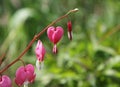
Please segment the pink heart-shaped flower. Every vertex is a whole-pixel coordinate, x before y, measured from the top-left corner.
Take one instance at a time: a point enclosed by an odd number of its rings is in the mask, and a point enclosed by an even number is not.
[[[0,76],[0,87],[12,87],[12,82],[10,78],[6,75],[2,75],[4,76]]]
[[[55,28],[55,27],[52,26],[48,28],[47,33],[48,37],[52,43],[53,42],[55,44],[57,44],[62,37],[64,32],[62,27],[59,26]]]
[[[27,64],[29,65],[19,67],[16,72],[16,74],[15,81],[18,86],[20,86],[27,82],[28,83],[32,83],[34,81],[36,74],[34,72],[34,68],[32,64]]]

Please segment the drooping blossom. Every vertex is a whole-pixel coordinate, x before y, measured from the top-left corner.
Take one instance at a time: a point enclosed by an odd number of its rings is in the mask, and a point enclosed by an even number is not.
[[[46,51],[41,41],[39,40],[38,39],[37,45],[35,51],[36,56],[37,60],[36,62],[36,66],[38,69],[39,70],[43,67],[44,63],[43,60],[44,62],[44,58]]]
[[[67,23],[68,33],[68,37],[71,41],[72,39],[72,25],[71,21],[69,21]]]
[[[62,27],[59,26],[55,28],[55,27],[52,26],[47,29],[47,33],[48,37],[53,44],[54,44],[53,49],[53,53],[57,53],[57,49],[56,45],[60,40],[62,37],[64,32]]]
[[[15,81],[18,86],[26,85],[27,87],[28,83],[32,83],[34,80],[36,75],[34,71],[34,66],[31,64],[27,64],[29,65],[19,67],[16,72],[16,74]]]
[[[12,83],[10,78],[6,75],[2,75],[1,77],[0,75],[0,87],[12,87]]]

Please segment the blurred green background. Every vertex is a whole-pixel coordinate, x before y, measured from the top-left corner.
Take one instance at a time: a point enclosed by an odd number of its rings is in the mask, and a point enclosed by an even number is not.
[[[8,64],[16,58],[24,49],[32,39],[34,35],[38,33],[50,23],[54,20],[60,16],[64,15],[67,11],[71,9],[78,8],[79,12],[71,14],[68,18],[72,21],[73,29],[73,40],[69,42],[67,35],[67,23],[68,19],[65,19],[54,25],[56,26],[61,26],[65,29],[64,36],[62,39],[57,45],[59,51],[57,55],[52,54],[52,49],[53,45],[48,38],[45,32],[40,38],[44,45],[48,53],[45,55],[44,68],[40,71],[36,70],[36,78],[34,83],[29,85],[29,87],[120,87],[120,30],[120,0],[0,0],[0,56],[5,53],[7,53],[0,67],[0,69],[4,68]],[[34,51],[36,44],[37,40],[23,58],[26,64],[30,63],[35,66],[36,58]],[[12,78],[14,87],[17,87],[14,81],[15,73],[17,68],[23,64],[21,62],[17,62],[5,72],[2,74],[7,74]]]

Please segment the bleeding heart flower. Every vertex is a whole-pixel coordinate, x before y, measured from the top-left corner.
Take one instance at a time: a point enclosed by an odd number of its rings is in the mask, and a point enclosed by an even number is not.
[[[39,39],[35,50],[36,58],[37,56],[36,66],[38,69],[39,71],[41,68],[44,64],[44,62],[43,62],[46,51],[41,41]]]
[[[59,40],[60,40],[63,35],[63,31],[64,32],[62,27],[59,26],[55,28],[55,27],[52,26],[48,28],[47,33],[48,37],[52,43],[53,42],[55,44],[57,44]]]
[[[26,67],[22,66],[17,69],[16,74],[15,81],[18,86],[20,86],[24,84],[24,85],[28,85],[28,83],[32,83],[34,81],[35,77],[36,76],[34,72],[34,68],[32,64],[27,64],[29,65],[24,66]]]
[[[55,28],[55,27],[52,26],[48,28],[47,33],[48,37],[50,40],[54,45],[53,49],[53,53],[57,53],[57,49],[56,45],[60,40],[62,37],[64,32],[62,27],[59,26]]]
[[[12,87],[12,83],[10,78],[6,75],[2,75],[4,76],[0,76],[0,87]]]
[[[72,39],[72,25],[71,21],[69,21],[67,22],[68,32],[68,37],[71,41]]]

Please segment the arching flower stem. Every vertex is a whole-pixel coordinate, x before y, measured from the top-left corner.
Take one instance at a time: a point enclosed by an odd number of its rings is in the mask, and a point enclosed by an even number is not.
[[[74,9],[69,11],[64,15],[60,17],[52,22],[46,27],[36,35],[35,35],[31,41],[28,45],[21,53],[16,59],[2,69],[0,70],[0,74],[4,72],[10,67],[22,58],[22,57],[30,48],[35,41],[36,40],[45,32],[48,28],[61,20],[65,18],[71,13],[77,12],[79,10],[76,8]]]

